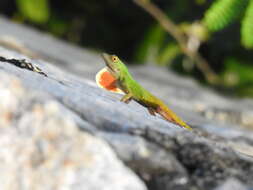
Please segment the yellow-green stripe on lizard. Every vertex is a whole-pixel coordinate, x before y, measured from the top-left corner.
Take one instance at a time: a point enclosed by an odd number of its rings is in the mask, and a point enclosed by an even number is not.
[[[97,84],[101,87],[111,91],[120,93],[124,92],[125,94],[121,100],[123,102],[128,103],[132,100],[134,100],[148,109],[148,110],[151,115],[155,115],[157,113],[162,116],[165,120],[169,121],[190,130],[193,129],[182,120],[171,110],[168,107],[165,103],[153,95],[148,91],[142,87],[139,83],[135,81],[129,72],[125,64],[115,55],[110,55],[103,52],[102,56],[105,62],[106,67],[99,72],[96,77]]]

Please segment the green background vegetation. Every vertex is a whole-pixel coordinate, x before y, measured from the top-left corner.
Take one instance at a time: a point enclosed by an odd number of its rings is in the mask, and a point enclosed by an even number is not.
[[[58,37],[79,45],[97,50],[114,53],[131,63],[142,64],[149,62],[155,63],[165,67],[169,67],[182,74],[190,75],[196,78],[203,83],[208,84],[204,79],[203,74],[183,55],[179,46],[173,38],[147,13],[142,9],[134,4],[133,0],[106,0],[102,1],[86,0],[75,0],[69,1],[51,0],[2,0],[0,3],[0,12],[5,15],[18,22],[29,24],[42,30],[47,31]],[[222,91],[232,93],[236,95],[253,97],[253,0],[195,0],[191,1],[187,0],[172,0],[170,1],[158,0],[151,1],[161,8],[171,20],[172,20],[183,30],[188,30],[197,20],[206,31],[199,48],[199,52],[208,62],[210,66],[218,75],[221,79],[220,83],[215,85]]]

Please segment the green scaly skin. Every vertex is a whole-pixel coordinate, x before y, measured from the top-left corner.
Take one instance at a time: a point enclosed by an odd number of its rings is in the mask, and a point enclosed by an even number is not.
[[[167,105],[148,91],[142,87],[139,83],[134,80],[124,63],[115,55],[111,55],[104,53],[103,52],[102,56],[109,71],[115,78],[118,86],[126,95],[120,100],[126,103],[129,103],[132,99],[136,101],[140,104],[147,108],[150,114],[153,115],[156,113],[160,114],[163,118],[182,127],[186,128],[190,130],[193,129],[189,126],[176,115],[173,111],[169,109]]]

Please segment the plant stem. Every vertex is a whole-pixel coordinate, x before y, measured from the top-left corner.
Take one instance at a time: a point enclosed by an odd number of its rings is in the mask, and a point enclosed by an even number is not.
[[[212,69],[209,65],[207,61],[196,51],[192,51],[187,48],[187,37],[171,19],[160,9],[155,5],[148,0],[133,0],[137,5],[141,7],[146,11],[154,18],[158,21],[163,28],[177,41],[183,53],[193,61],[201,72],[202,72],[208,82],[212,84],[216,84],[220,81],[218,76]]]

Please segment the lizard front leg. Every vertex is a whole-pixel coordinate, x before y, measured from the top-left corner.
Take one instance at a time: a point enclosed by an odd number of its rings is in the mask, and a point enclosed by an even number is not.
[[[129,93],[125,95],[121,98],[120,102],[121,101],[127,104],[131,101],[132,97],[132,95],[133,94]]]

